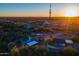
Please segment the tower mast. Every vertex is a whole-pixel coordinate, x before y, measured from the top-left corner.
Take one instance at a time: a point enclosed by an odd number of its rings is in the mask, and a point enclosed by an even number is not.
[[[51,4],[50,2],[49,9],[49,20],[51,20]]]

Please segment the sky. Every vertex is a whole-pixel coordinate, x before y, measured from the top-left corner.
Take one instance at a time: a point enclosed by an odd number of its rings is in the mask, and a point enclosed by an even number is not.
[[[48,17],[49,15],[49,3],[0,3],[0,17]],[[79,5],[79,4],[75,3],[77,4],[60,3],[51,3],[52,7],[51,6],[52,12],[52,17],[55,16],[53,17],[66,16],[79,16],[79,10],[78,12],[79,8],[78,9]]]

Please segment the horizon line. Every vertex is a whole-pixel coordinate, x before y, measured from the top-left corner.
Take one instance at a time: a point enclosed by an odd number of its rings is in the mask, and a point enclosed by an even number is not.
[[[36,16],[0,16],[1,17],[38,17]],[[51,16],[54,17],[79,17],[79,16]],[[45,17],[43,16],[37,16],[40,17]],[[44,16],[47,17],[49,18],[49,16]]]

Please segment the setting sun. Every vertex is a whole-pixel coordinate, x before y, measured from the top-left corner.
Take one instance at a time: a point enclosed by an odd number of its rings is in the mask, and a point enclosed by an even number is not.
[[[71,17],[78,16],[77,12],[77,8],[75,7],[69,7],[65,8],[65,9],[63,13],[63,16]]]

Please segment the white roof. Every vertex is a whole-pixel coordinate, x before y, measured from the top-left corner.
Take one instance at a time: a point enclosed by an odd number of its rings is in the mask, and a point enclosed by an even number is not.
[[[73,41],[71,40],[67,40],[69,39],[65,40],[66,43],[73,44]]]
[[[48,48],[51,48],[54,49],[52,48],[56,49],[57,47],[49,45],[48,44]]]
[[[30,46],[34,45],[38,43],[37,41],[32,41],[26,44],[29,46]]]

